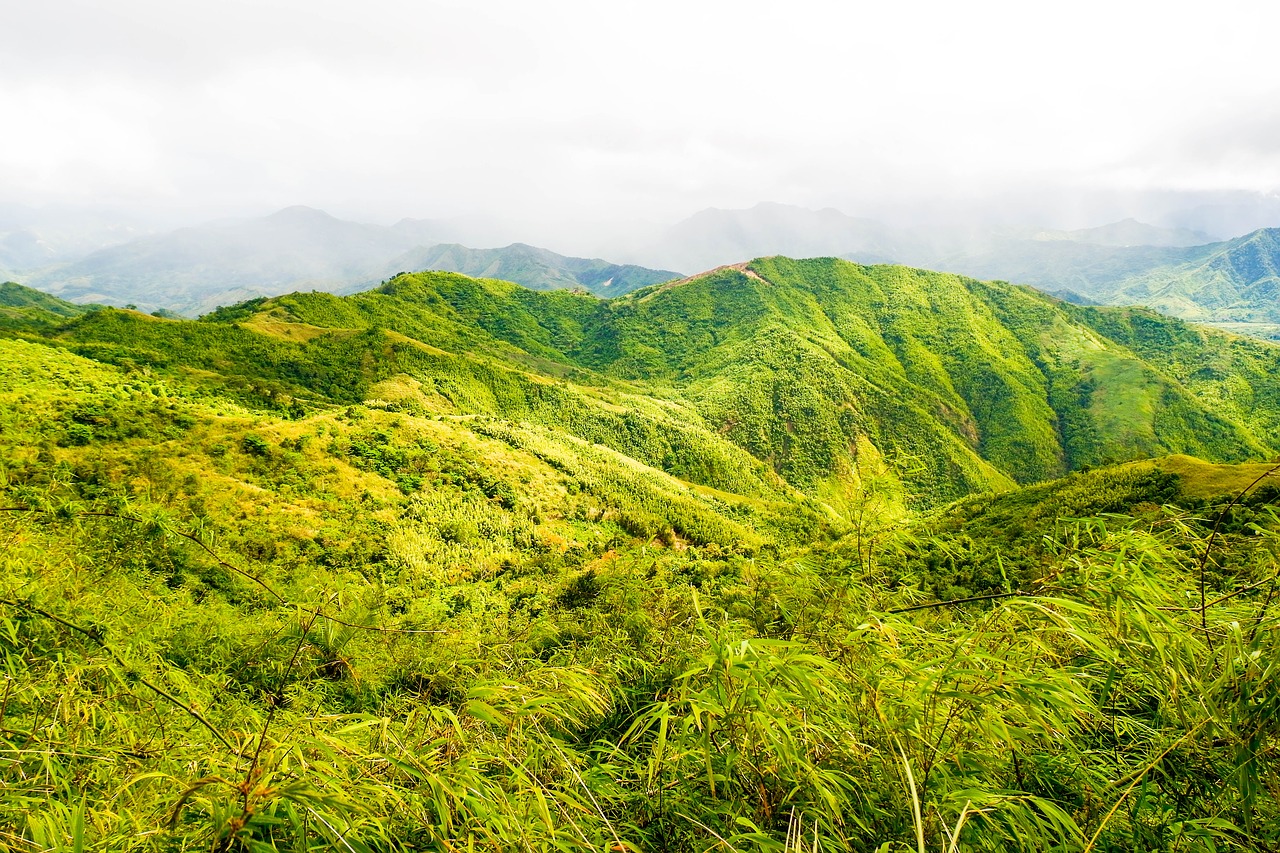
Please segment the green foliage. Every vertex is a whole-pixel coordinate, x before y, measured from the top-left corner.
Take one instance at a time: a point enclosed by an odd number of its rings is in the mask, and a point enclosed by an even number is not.
[[[301,293],[191,323],[107,310],[0,339],[0,749],[5,765],[0,844],[16,849],[215,850],[1160,850],[1273,849],[1280,840],[1277,579],[1280,527],[1264,466],[1210,465],[1181,457],[1093,470],[1022,488],[1013,485],[1119,455],[1190,446],[1226,461],[1272,446],[1237,415],[1207,416],[1212,387],[1268,402],[1267,350],[1153,331],[1106,333],[1114,314],[1075,315],[1025,291],[917,271],[773,258],[610,302],[446,275],[404,276],[352,299]],[[1214,387],[1178,378],[1197,355],[1223,373]],[[933,515],[905,511],[962,498]]]
[[[1125,315],[1065,306],[1025,290],[899,267],[865,267],[832,259],[770,258],[606,302],[564,291],[542,294],[507,283],[446,273],[401,274],[376,290],[346,298],[317,293],[253,300],[193,322],[164,321],[130,312],[102,310],[70,322],[53,337],[58,343],[100,361],[186,378],[195,375],[246,405],[304,416],[308,406],[377,400],[379,384],[404,376],[419,389],[388,404],[412,414],[489,415],[563,429],[697,484],[773,499],[789,485],[849,513],[866,478],[887,468],[909,506],[932,507],[974,492],[1049,478],[1083,467],[1173,452],[1232,462],[1269,455],[1280,442],[1280,416],[1273,404],[1278,351]]]
[[[11,282],[2,282],[0,286],[0,309],[16,312],[20,311],[41,312],[61,318],[70,318],[85,313],[89,308],[73,304],[36,290]]]

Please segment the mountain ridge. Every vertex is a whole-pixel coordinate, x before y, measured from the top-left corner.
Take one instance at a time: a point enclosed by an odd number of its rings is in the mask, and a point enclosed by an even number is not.
[[[192,316],[221,306],[306,288],[334,292],[347,292],[375,284],[417,259],[445,256],[451,250],[434,251],[421,245],[423,238],[445,236],[444,226],[431,221],[406,220],[389,227],[350,222],[306,206],[291,206],[263,218],[188,227],[100,249],[82,258],[21,276],[25,283],[71,301],[139,305],[143,310],[165,309]],[[677,274],[591,259],[570,258],[542,249],[508,247],[504,249],[466,250],[468,270],[477,263],[534,288],[560,286],[608,289],[611,277],[619,279],[619,291]]]
[[[734,491],[726,460],[743,451],[790,485],[837,508],[848,508],[877,477],[907,502],[934,505],[969,493],[1051,478],[1081,467],[1169,453],[1189,453],[1218,462],[1270,456],[1280,445],[1280,408],[1271,403],[1280,366],[1280,348],[1242,342],[1133,309],[1092,309],[1066,305],[1030,290],[905,267],[863,266],[836,259],[763,258],[606,300],[565,291],[535,292],[507,282],[432,272],[400,275],[374,290],[343,297],[297,292],[214,313],[199,323],[174,325],[113,311],[89,314],[67,327],[68,343],[87,353],[106,352],[131,335],[140,352],[187,351],[194,369],[209,370],[219,365],[174,335],[205,336],[209,353],[247,346],[245,363],[275,365],[255,380],[291,384],[315,374],[305,387],[342,402],[366,399],[365,385],[402,372],[437,390],[429,405],[459,414],[525,418],[570,430],[701,485]],[[640,419],[628,427],[590,401],[629,389]],[[320,372],[305,353],[346,354]],[[696,445],[722,461],[709,465],[689,449]],[[685,427],[661,413],[674,404]],[[563,394],[546,381],[571,383]]]

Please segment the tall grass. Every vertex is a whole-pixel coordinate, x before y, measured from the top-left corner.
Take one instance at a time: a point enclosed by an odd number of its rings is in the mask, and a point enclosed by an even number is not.
[[[681,850],[1161,850],[1268,849],[1280,835],[1276,803],[1280,692],[1276,668],[1275,529],[1266,516],[1216,546],[1232,572],[1199,608],[1197,560],[1207,542],[1206,526],[1180,515],[1143,527],[1118,518],[1083,520],[1047,550],[1053,557],[1038,591],[991,602],[890,612],[918,602],[911,590],[872,584],[831,550],[776,564],[763,556],[737,570],[758,599],[750,610],[732,582],[694,587],[645,581],[655,567],[640,559],[613,562],[589,602],[571,611],[576,637],[529,657],[515,634],[503,645],[476,646],[522,626],[443,617],[443,635],[394,635],[345,626],[234,585],[199,602],[143,569],[102,562],[121,540],[177,558],[192,543],[110,518],[65,519],[9,513],[4,520],[0,758],[5,765],[0,843],[29,850],[584,849]],[[394,614],[368,612],[366,624],[396,627]],[[333,590],[327,608],[359,596]]]

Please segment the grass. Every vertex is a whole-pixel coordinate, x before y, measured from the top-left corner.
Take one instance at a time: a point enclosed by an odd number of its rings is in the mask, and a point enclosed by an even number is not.
[[[1158,469],[1179,475],[1179,493],[1189,498],[1212,499],[1225,494],[1239,493],[1272,468],[1274,463],[1251,463],[1235,465],[1212,464],[1186,455],[1175,455],[1153,460],[1149,463]]]
[[[1040,417],[1021,395],[1069,387],[1014,352],[989,374],[966,373],[964,347],[942,352],[950,330],[894,313],[893,297],[971,299],[964,322],[981,326],[1001,314],[1020,319],[1004,331],[981,329],[984,346],[1025,345],[1051,310],[1031,297],[915,272],[775,261],[750,278],[731,271],[603,308],[585,298],[555,303],[457,279],[401,281],[401,297],[435,305],[471,349],[426,348],[378,330],[252,342],[264,362],[228,358],[263,305],[193,325],[105,315],[48,337],[0,338],[0,758],[0,845],[29,850],[1014,850],[1268,850],[1280,840],[1280,682],[1276,673],[1279,522],[1268,490],[1226,506],[1257,469],[1176,457],[1085,471],[1022,487],[977,452],[990,432],[974,391],[990,381],[1017,417]],[[660,314],[670,293],[684,299],[688,325],[662,344],[659,382],[631,373],[652,351],[582,354],[597,311],[617,312],[623,338],[680,318]],[[312,327],[394,318],[387,293],[356,299],[288,297]],[[496,335],[526,341],[544,360],[578,347],[559,378],[503,361]],[[1098,333],[1119,382],[1173,389],[1172,372],[1145,369]],[[190,359],[163,335],[191,325],[218,347]],[[805,333],[760,318],[770,298],[818,324]],[[1149,398],[1180,430],[1194,423],[1191,404],[1162,392]],[[829,295],[857,288],[881,314],[853,320]],[[526,312],[464,325],[510,297]],[[93,333],[106,364],[69,352]],[[561,324],[528,326],[541,306],[562,311]],[[908,511],[958,491],[966,497],[935,512]],[[934,389],[898,398],[892,376]],[[332,395],[293,384],[309,376],[334,383]],[[810,276],[803,292],[784,291],[790,269]],[[710,296],[758,299],[711,311]],[[856,360],[900,352],[880,370]]]

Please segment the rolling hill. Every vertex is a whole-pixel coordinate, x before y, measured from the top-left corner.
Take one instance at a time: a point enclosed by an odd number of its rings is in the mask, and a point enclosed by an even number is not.
[[[514,282],[534,290],[581,289],[605,298],[624,294],[646,286],[680,278],[682,274],[666,270],[655,270],[633,265],[617,265],[603,260],[566,257],[545,249],[518,243],[498,249],[473,249],[456,244],[441,244],[412,250],[387,265],[397,271],[419,271],[434,270],[461,273],[472,277],[491,278]]]
[[[1280,362],[1274,347],[1250,344],[1132,309],[1095,310],[1066,305],[1029,290],[900,267],[864,266],[834,259],[767,258],[605,301],[566,292],[539,293],[508,283],[441,273],[404,274],[374,290],[345,297],[303,292],[222,310],[195,324],[160,321],[129,312],[95,312],[75,321],[63,332],[66,344],[87,355],[167,368],[238,373],[240,382],[278,384],[281,395],[355,403],[370,396],[373,384],[403,374],[433,391],[419,402],[429,410],[525,419],[564,429],[701,485],[740,492],[747,472],[757,493],[768,479],[757,467],[841,511],[877,481],[912,505],[934,505],[972,492],[1041,480],[1090,465],[1175,452],[1228,462],[1264,457],[1280,446],[1280,408],[1273,402]],[[628,402],[615,414],[606,400],[625,389]]]
[[[0,295],[0,659],[4,660],[2,843],[19,849],[204,850],[778,850],[819,849],[1270,849],[1280,836],[1275,698],[1277,521],[1271,459],[1280,445],[1280,347],[1191,326],[1144,309],[1075,307],[1025,288],[902,267],[768,257],[606,299],[442,272],[408,273],[350,297],[315,292],[256,298],[190,321],[110,308],[89,311],[15,285]]]

